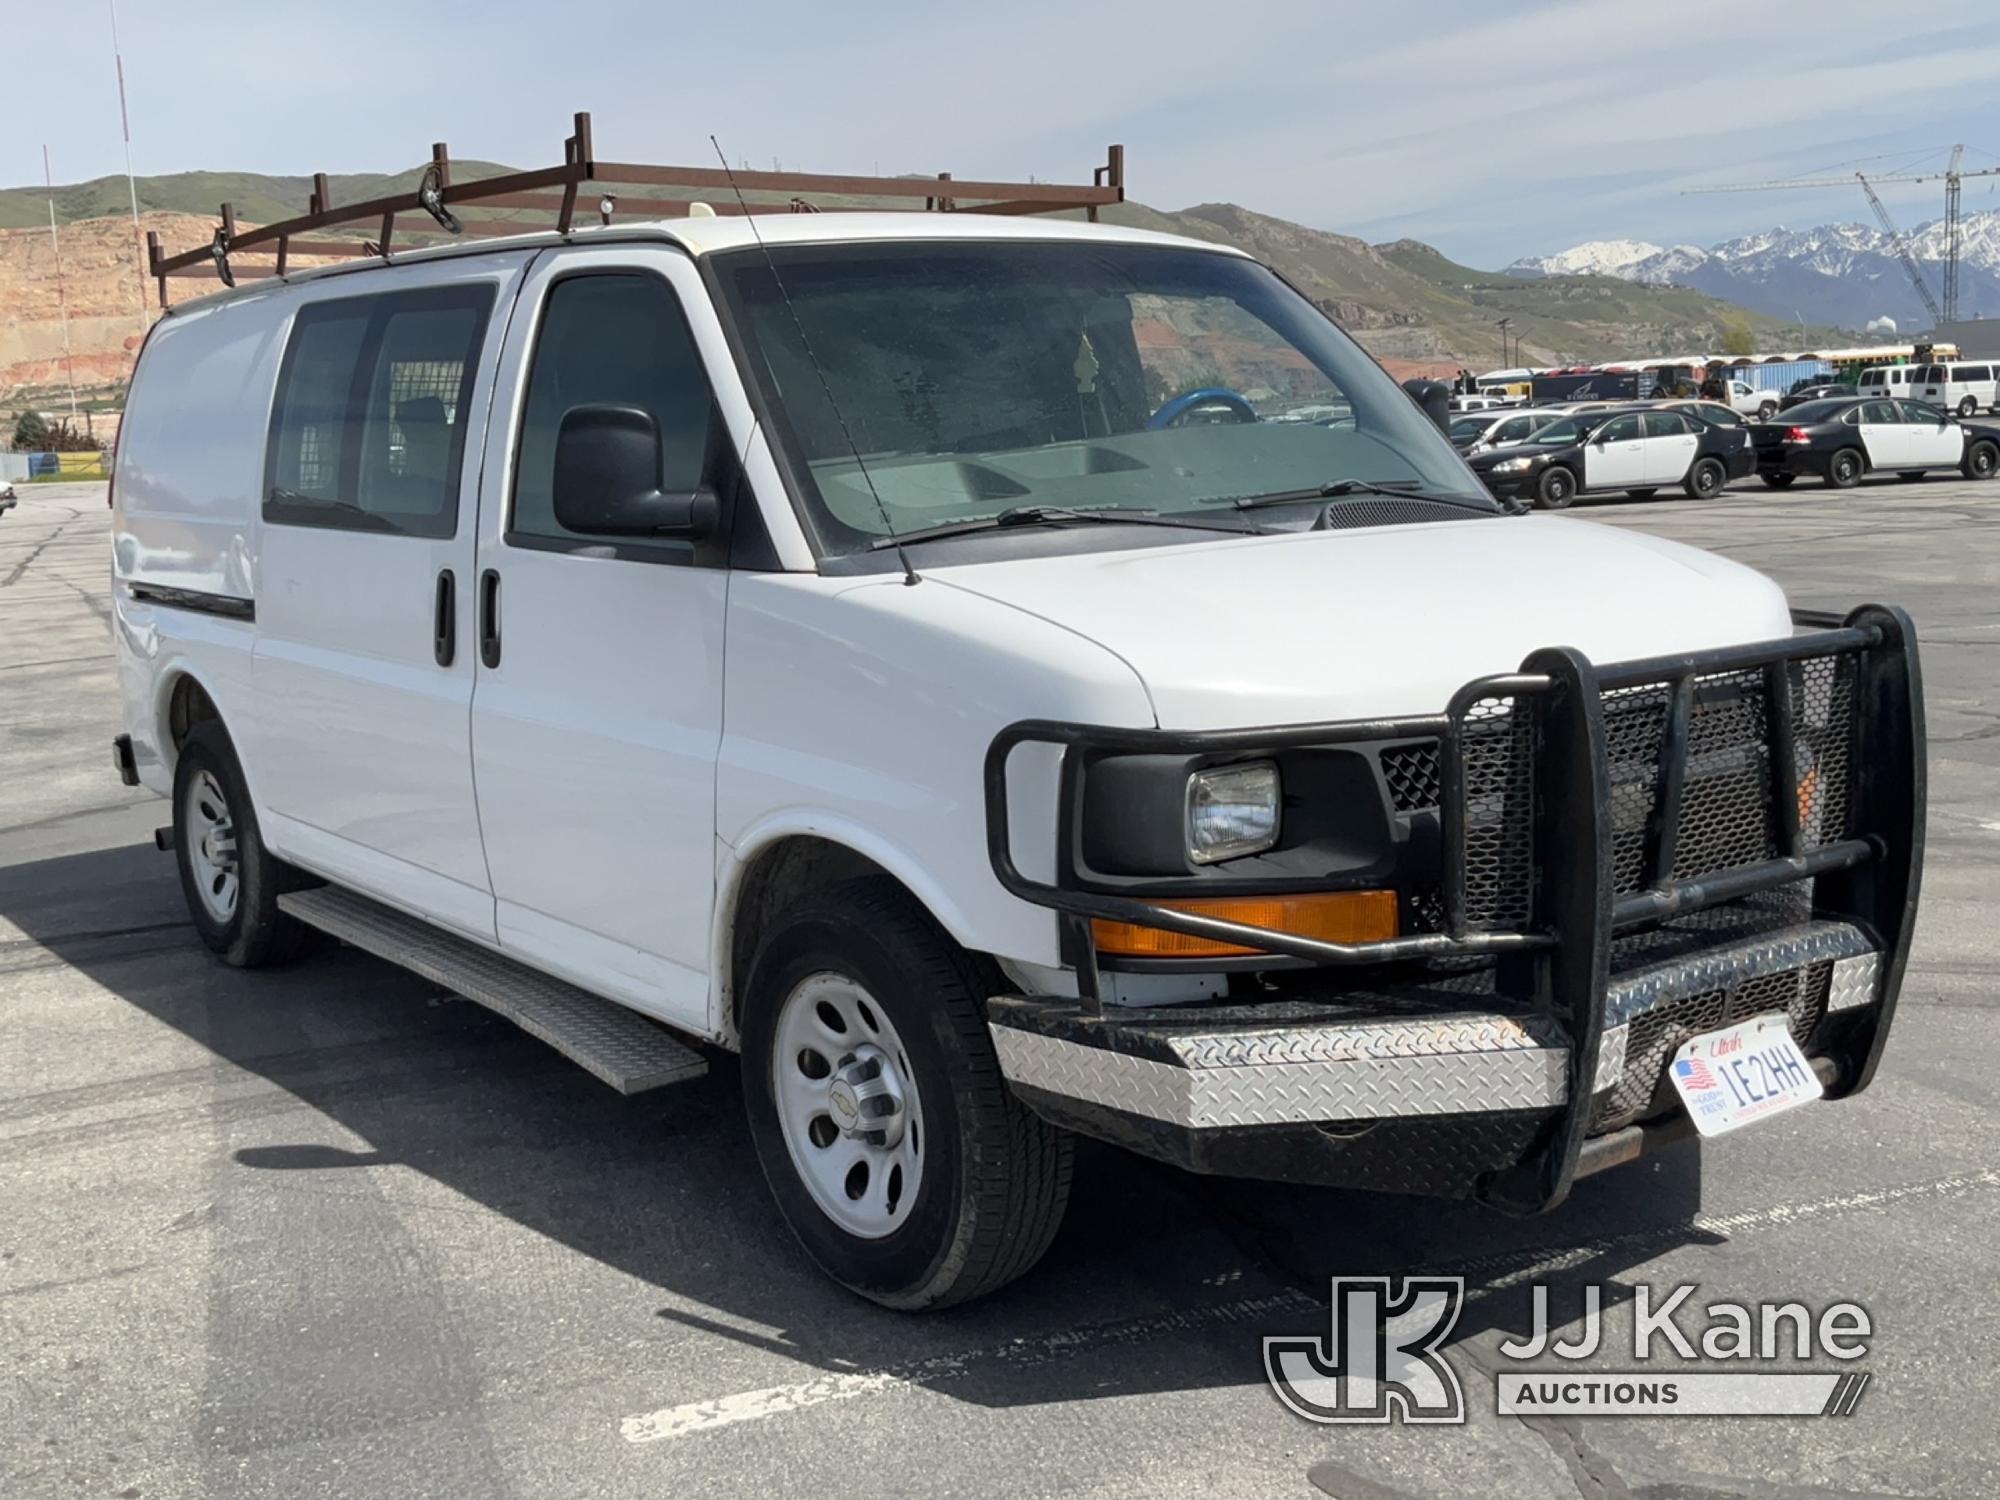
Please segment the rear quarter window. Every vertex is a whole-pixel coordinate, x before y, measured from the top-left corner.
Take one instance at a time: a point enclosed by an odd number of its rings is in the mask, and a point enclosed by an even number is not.
[[[267,522],[432,537],[452,536],[457,529],[458,497],[473,381],[493,300],[492,287],[483,284],[416,290],[308,304],[295,316],[274,398],[266,453],[263,513]]]

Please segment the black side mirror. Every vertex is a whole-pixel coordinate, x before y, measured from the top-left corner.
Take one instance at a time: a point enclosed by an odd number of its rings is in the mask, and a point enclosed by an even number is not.
[[[1403,382],[1403,388],[1439,429],[1448,435],[1451,417],[1449,406],[1450,390],[1444,383],[1420,378],[1413,378]]]
[[[554,513],[558,522],[568,531],[698,541],[711,535],[719,522],[720,502],[710,487],[669,493],[661,488],[664,453],[658,426],[650,414],[638,408],[613,405],[585,405],[572,408],[563,416],[557,439],[553,479]]]

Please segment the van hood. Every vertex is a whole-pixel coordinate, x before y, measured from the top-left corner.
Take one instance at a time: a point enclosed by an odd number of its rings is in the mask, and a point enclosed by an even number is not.
[[[1387,528],[1302,533],[928,569],[924,576],[1036,615],[1096,642],[1125,660],[1143,680],[1161,728],[1212,729],[1441,712],[1457,689],[1476,677],[1513,671],[1537,648],[1570,645],[1600,664],[1782,637],[1792,631],[1783,591],[1758,572],[1699,550],[1605,525],[1556,518],[1498,517]]]

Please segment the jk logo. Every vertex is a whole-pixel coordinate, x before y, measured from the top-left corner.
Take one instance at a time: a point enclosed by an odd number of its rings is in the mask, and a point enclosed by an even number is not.
[[[1264,1360],[1268,1379],[1281,1402],[1294,1413],[1316,1423],[1387,1423],[1396,1415],[1405,1423],[1463,1423],[1463,1394],[1455,1372],[1437,1351],[1454,1327],[1463,1302],[1464,1278],[1406,1277],[1392,1296],[1392,1280],[1385,1278],[1335,1278],[1331,1281],[1330,1330],[1325,1336],[1275,1336],[1264,1339]]]

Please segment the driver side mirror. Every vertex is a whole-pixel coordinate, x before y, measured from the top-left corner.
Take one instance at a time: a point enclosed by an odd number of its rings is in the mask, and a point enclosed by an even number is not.
[[[553,501],[556,521],[571,532],[699,541],[714,533],[720,517],[720,500],[711,487],[675,492],[663,491],[664,447],[655,418],[637,407],[610,405],[578,405],[565,413],[558,432],[553,473]]]

